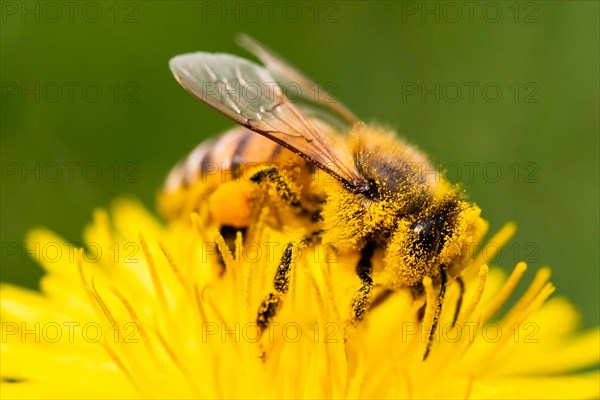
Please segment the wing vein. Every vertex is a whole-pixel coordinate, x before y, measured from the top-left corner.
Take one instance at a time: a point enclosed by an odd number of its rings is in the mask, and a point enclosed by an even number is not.
[[[333,145],[333,138],[326,133],[334,134],[335,131],[324,130],[298,106],[287,99],[279,86],[268,71],[262,67],[241,58],[229,55],[205,53],[200,52],[174,57],[170,63],[171,69],[180,84],[194,96],[239,124],[258,133],[287,148],[339,180],[346,186],[351,189],[361,184],[363,180],[357,171],[347,147],[337,147]],[[265,92],[265,85],[270,89]]]

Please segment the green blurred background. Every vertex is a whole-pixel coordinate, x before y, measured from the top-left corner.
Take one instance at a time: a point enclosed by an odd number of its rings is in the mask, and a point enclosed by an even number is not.
[[[42,271],[30,258],[12,254],[11,245],[21,243],[28,229],[42,224],[72,241],[81,241],[81,231],[96,206],[108,206],[113,199],[124,194],[133,195],[153,209],[156,192],[170,167],[201,140],[231,126],[230,122],[191,98],[173,79],[167,66],[169,58],[180,53],[200,50],[248,55],[234,44],[235,33],[246,32],[270,46],[310,76],[337,89],[336,96],[367,121],[385,122],[448,168],[448,176],[458,177],[496,231],[509,219],[518,222],[518,235],[496,263],[510,269],[519,258],[530,262],[531,266],[551,265],[558,293],[569,296],[583,313],[585,326],[598,325],[599,315],[599,3],[590,1],[552,2],[455,2],[310,2],[275,3],[146,1],[142,2],[2,2],[1,53],[2,108],[1,117],[2,193],[1,197],[2,281],[35,287]],[[40,172],[21,176],[26,167]]]

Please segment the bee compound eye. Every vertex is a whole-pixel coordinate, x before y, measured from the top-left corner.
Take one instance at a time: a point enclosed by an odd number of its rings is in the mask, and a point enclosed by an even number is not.
[[[413,224],[411,228],[412,232],[416,235],[415,241],[415,245],[416,249],[423,251],[430,252],[438,247],[440,236],[436,226],[435,222],[430,219],[426,218],[418,221]]]
[[[373,200],[379,200],[379,189],[377,184],[373,179],[368,181],[362,182],[352,190],[354,194],[362,195]]]

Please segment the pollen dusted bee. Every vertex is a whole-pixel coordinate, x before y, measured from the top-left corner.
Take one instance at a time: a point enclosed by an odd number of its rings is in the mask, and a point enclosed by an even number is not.
[[[169,173],[161,200],[161,208],[168,218],[189,218],[190,212],[208,208],[211,222],[218,226],[225,241],[231,246],[238,231],[245,232],[266,202],[276,202],[287,223],[302,222],[307,228],[307,244],[316,237],[325,243],[334,242],[339,252],[358,252],[358,263],[354,266],[361,282],[351,306],[351,322],[361,321],[372,303],[374,274],[390,288],[409,288],[418,295],[423,292],[422,279],[429,276],[439,290],[437,309],[430,335],[430,343],[441,308],[447,284],[457,282],[462,291],[463,287],[460,275],[466,265],[470,246],[479,240],[488,225],[480,218],[480,208],[466,201],[460,188],[448,183],[434,168],[424,154],[380,126],[360,122],[348,109],[321,91],[315,91],[316,85],[267,48],[247,36],[240,36],[240,44],[264,62],[262,66],[232,55],[200,52],[181,55],[170,60],[170,67],[178,82],[194,96],[240,125],[219,137],[203,142]],[[292,243],[285,249],[274,280],[274,291],[264,299],[258,310],[257,324],[264,329],[274,317],[288,289]],[[282,87],[294,84],[300,98],[292,103],[283,92]],[[373,271],[373,257],[381,258],[381,271]],[[324,174],[330,179],[314,179],[314,174]],[[242,174],[249,179],[235,179]]]

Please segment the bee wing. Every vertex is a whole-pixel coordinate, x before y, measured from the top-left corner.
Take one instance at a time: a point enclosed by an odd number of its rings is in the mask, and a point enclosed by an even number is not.
[[[282,84],[294,84],[299,90],[299,96],[308,103],[308,106],[298,106],[309,115],[314,115],[318,118],[328,120],[336,125],[353,125],[359,121],[357,117],[346,107],[309,78],[296,69],[276,53],[261,43],[246,34],[239,34],[237,38],[238,44],[257,57],[265,66],[268,71]]]
[[[359,186],[361,182],[348,151],[333,145],[331,141],[315,124],[284,96],[279,86],[267,70],[247,60],[231,55],[199,52],[177,56],[170,60],[170,67],[175,77],[184,88],[199,99],[239,124],[265,136],[296,153],[338,179],[350,188]]]

